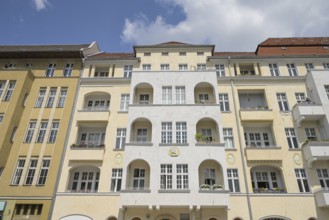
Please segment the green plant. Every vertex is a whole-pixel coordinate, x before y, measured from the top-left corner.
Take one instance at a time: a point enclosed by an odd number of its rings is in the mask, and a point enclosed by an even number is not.
[[[212,184],[212,189],[216,190],[220,190],[223,189],[223,186],[219,184],[214,184],[213,186]]]
[[[203,139],[203,135],[200,133],[196,133],[195,136],[196,141],[201,141]]]
[[[212,187],[210,185],[206,184],[202,184],[200,187],[200,189],[209,189]]]

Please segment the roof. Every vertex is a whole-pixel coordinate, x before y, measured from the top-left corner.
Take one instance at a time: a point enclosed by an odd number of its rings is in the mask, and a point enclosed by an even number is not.
[[[0,45],[0,58],[80,58],[81,56],[81,49],[90,47],[90,44],[78,44],[76,45]]]
[[[255,52],[214,52],[213,55],[213,57],[256,57],[256,56]]]
[[[89,57],[87,58],[90,60],[97,60],[101,59],[110,60],[125,60],[130,59],[128,60],[135,59],[139,59],[137,58],[136,58],[134,53],[107,53],[103,52],[103,53],[96,54]]]
[[[137,45],[133,46],[134,51],[136,54],[136,49],[139,48],[195,48],[206,47],[210,47],[212,52],[214,51],[215,47],[215,45],[197,44],[190,44],[179,42],[173,41],[169,41],[171,42],[166,42],[158,44],[150,45]]]
[[[260,44],[258,45],[261,46],[305,46],[315,45],[318,46],[329,46],[329,37],[311,37],[307,38],[269,38]]]

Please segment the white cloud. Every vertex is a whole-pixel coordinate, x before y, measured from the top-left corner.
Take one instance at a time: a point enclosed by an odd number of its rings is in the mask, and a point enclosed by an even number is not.
[[[270,37],[294,37],[329,36],[329,1],[325,0],[266,0],[198,0],[154,0],[158,3],[163,4],[170,10],[175,7],[180,7],[185,18],[176,24],[167,24],[165,17],[159,16],[150,22],[146,15],[142,14],[134,19],[126,19],[121,38],[124,43],[133,44],[148,44],[159,43],[169,41],[179,41],[198,44],[205,43],[216,44],[216,51],[254,51],[259,43]]]
[[[48,0],[33,0],[36,6],[36,8],[38,11],[46,8],[47,4],[48,6],[49,4]]]

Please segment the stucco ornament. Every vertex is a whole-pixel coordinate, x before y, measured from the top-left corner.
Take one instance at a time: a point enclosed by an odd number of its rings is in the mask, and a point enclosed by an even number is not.
[[[226,160],[227,158],[227,162],[232,165],[235,163],[235,158],[233,154],[228,154]]]
[[[169,152],[168,150],[168,155],[172,157],[178,157],[180,154],[180,152],[178,148],[176,147],[170,147]]]
[[[117,164],[121,164],[122,160],[122,158],[123,158],[121,153],[117,153],[115,156],[115,163]]]
[[[296,153],[295,153],[293,157],[293,159],[295,163],[295,164],[299,165],[302,164],[302,159],[300,154]]]

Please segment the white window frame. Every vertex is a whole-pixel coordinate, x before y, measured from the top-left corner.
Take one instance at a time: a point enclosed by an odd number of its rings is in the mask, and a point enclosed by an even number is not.
[[[50,160],[51,162],[50,158],[44,158],[42,161],[42,162],[39,175],[37,183],[37,185],[45,185],[45,183],[47,179],[48,174],[50,165]]]
[[[186,52],[179,52],[179,56],[186,56]]]
[[[280,111],[286,112],[289,111],[289,106],[287,98],[286,93],[278,93],[276,94],[279,107]]]
[[[121,94],[120,109],[120,111],[128,111],[129,106],[129,102],[130,96],[129,94]]]
[[[48,143],[55,143],[59,128],[59,121],[53,121],[51,127],[51,129],[49,134]]]
[[[174,188],[173,187],[173,169],[172,164],[161,164],[160,167],[160,189],[166,190]]]
[[[63,87],[62,89],[61,87],[59,98],[57,104],[57,108],[62,108],[64,107],[67,95],[68,89],[67,87]]]
[[[261,131],[257,130],[253,131],[254,130],[249,130],[244,133],[247,148],[267,148],[272,147],[272,138],[271,134],[267,131]]]
[[[206,64],[202,63],[204,64],[197,64],[197,69],[198,71],[202,71],[206,70]]]
[[[45,73],[45,77],[53,77],[55,69],[56,69],[56,64],[54,63],[49,63],[47,68],[46,69]]]
[[[31,159],[29,163],[29,165],[26,175],[25,182],[24,180],[24,185],[32,185],[36,171],[37,166],[38,162],[38,159]]]
[[[136,190],[143,190],[145,186],[145,176],[146,172],[145,169],[141,168],[135,168],[133,172],[133,189]]]
[[[136,141],[138,143],[147,143],[147,128],[137,128]]]
[[[289,74],[289,76],[298,76],[298,72],[296,67],[294,63],[288,63],[290,64],[286,64]]]
[[[162,104],[172,104],[172,86],[163,86],[162,89]]]
[[[150,102],[150,95],[148,94],[140,94],[139,97],[139,104],[144,105],[148,105]]]
[[[160,70],[163,71],[169,71],[170,69],[170,65],[168,64],[160,64]]]
[[[177,86],[175,87],[176,97],[176,104],[185,104],[186,102],[186,97],[185,86]]]
[[[305,98],[305,93],[301,92],[296,92],[295,95],[297,103],[301,103],[305,101],[306,97]]]
[[[70,77],[73,69],[73,63],[67,63],[63,71],[63,76],[66,77]]]
[[[310,188],[306,174],[305,169],[295,169],[295,174],[297,182],[299,189],[299,190],[301,193],[310,192]]]
[[[216,184],[216,169],[214,168],[204,168],[203,172],[204,176],[204,184],[206,184],[211,186],[215,184]]]
[[[210,128],[201,128],[201,133],[206,142],[210,142],[214,141],[212,135],[212,129]]]
[[[33,136],[36,126],[36,121],[30,121],[28,126],[24,140],[24,143],[31,143]]]
[[[37,108],[41,108],[46,94],[47,88],[43,87],[42,86],[39,90],[38,97],[37,96],[36,101],[34,107]]]
[[[180,71],[187,71],[188,69],[188,65],[186,64],[179,64],[178,67]]]
[[[87,106],[87,110],[107,110],[109,109],[110,101],[111,100],[103,99],[90,99],[89,101],[88,99]]]
[[[226,148],[234,149],[235,147],[234,140],[233,129],[231,128],[223,128],[223,133],[224,143],[226,143]]]
[[[307,71],[307,72],[313,70],[314,70],[314,64],[312,63],[306,63],[304,64]]]
[[[79,169],[79,170],[72,172],[70,178],[71,178],[70,185],[70,190],[71,192],[88,193],[93,193],[98,192],[99,177],[100,173],[99,171],[89,170],[83,170]],[[74,186],[74,184],[76,184],[76,188],[72,186]]]
[[[223,64],[219,64],[215,65],[216,72],[216,76],[219,77],[225,77],[226,73],[225,72],[225,65]]]
[[[253,185],[255,189],[263,188],[265,187],[259,186],[259,182],[267,182],[267,187],[264,188],[271,189],[277,188],[281,188],[283,187],[279,184],[282,184],[280,180],[281,178],[280,174],[276,171],[272,170],[254,170],[256,171],[251,171],[251,175],[252,185]]]
[[[230,111],[229,97],[227,93],[219,93],[219,99],[220,109],[222,112],[226,112]]]
[[[187,126],[186,122],[176,122],[176,143],[183,144],[187,143]]]
[[[328,169],[324,168],[317,168],[316,171],[317,169],[317,174],[319,181],[320,184],[323,189],[329,189],[329,174]]]
[[[119,192],[121,190],[122,182],[122,172],[123,172],[121,168],[114,168],[112,169],[111,182],[111,187],[110,191],[113,192]]]
[[[227,169],[228,184],[229,186],[230,192],[236,193],[240,192],[240,187],[239,180],[238,169],[230,168],[232,169]]]
[[[124,78],[131,78],[132,77],[133,65],[124,65]]]
[[[6,81],[2,80],[0,80],[0,100],[1,98],[1,97],[5,89]]]
[[[295,129],[293,128],[285,128],[286,137],[287,139],[288,145],[290,149],[295,149],[299,148],[297,139]]]
[[[177,164],[176,167],[176,188],[179,189],[188,189],[189,187],[189,177],[188,168],[188,164]]]
[[[99,147],[104,144],[105,139],[105,135],[106,135],[104,130],[103,129],[99,130],[93,129],[95,130],[88,130],[81,132],[80,137],[80,144],[84,143],[86,145],[89,147]]]
[[[316,133],[315,128],[305,128],[305,132],[306,136],[309,141],[315,141],[317,140],[317,136]]]
[[[26,159],[24,158],[18,158],[15,171],[14,172],[13,179],[12,177],[11,185],[19,185],[20,183],[21,178],[23,173],[23,170],[25,165]]]
[[[172,122],[162,122],[161,125],[161,143],[172,143]]]
[[[325,69],[329,69],[329,63],[323,63],[323,68]]]
[[[4,113],[0,113],[0,124],[2,124],[4,117]]]
[[[207,93],[200,93],[199,96],[199,102],[202,103],[208,103],[209,101],[209,94]]]
[[[57,92],[57,88],[53,87],[51,87],[49,92],[46,104],[46,108],[52,108],[54,103]]]
[[[151,71],[151,64],[143,64],[142,66],[142,70],[145,71]]]
[[[7,90],[3,98],[3,101],[10,101],[10,99],[12,95],[16,84],[16,80],[11,80],[10,79],[9,84],[7,88]]]
[[[43,142],[45,138],[48,125],[48,121],[41,121],[38,134],[36,139],[36,143],[41,143]]]
[[[117,133],[116,140],[115,149],[123,149],[125,148],[126,136],[126,128],[117,128]]]
[[[280,76],[280,73],[278,65],[275,63],[270,63],[269,66],[270,72],[272,77],[273,76]]]

